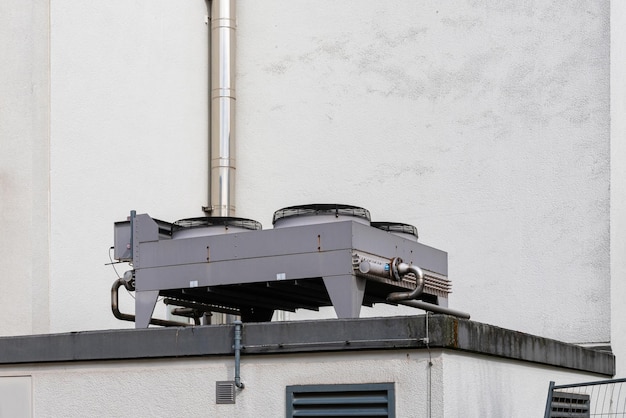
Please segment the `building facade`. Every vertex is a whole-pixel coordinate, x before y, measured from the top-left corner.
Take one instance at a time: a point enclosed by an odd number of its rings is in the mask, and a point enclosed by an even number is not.
[[[257,220],[270,229],[273,210],[302,203],[346,203],[368,208],[375,219],[407,222],[418,227],[421,242],[448,251],[453,292],[450,307],[470,312],[478,322],[585,346],[610,346],[616,356],[616,375],[624,375],[626,340],[622,322],[626,269],[626,225],[624,120],[626,89],[624,85],[626,7],[615,1],[528,2],[463,0],[443,5],[436,1],[356,2],[237,1],[236,53],[237,215]],[[2,260],[0,274],[4,291],[0,295],[1,335],[10,336],[128,328],[110,314],[110,286],[117,277],[109,263],[113,222],[124,219],[132,209],[169,221],[203,215],[208,202],[209,146],[209,3],[198,1],[135,1],[9,0],[0,5],[0,43],[5,59],[0,71],[0,213]],[[415,311],[362,308],[362,316],[410,314]],[[282,319],[322,318],[333,314],[300,312],[281,315]],[[120,308],[132,312],[134,300],[125,294]]]

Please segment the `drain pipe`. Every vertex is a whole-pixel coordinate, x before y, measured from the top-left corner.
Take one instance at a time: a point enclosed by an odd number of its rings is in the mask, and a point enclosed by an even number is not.
[[[241,382],[240,369],[240,354],[241,350],[242,330],[242,321],[237,320],[233,322],[235,326],[234,335],[234,341],[235,363],[235,386],[240,389],[244,389],[245,386],[243,382]]]
[[[209,207],[203,208],[213,216],[226,217],[235,215],[235,170],[236,166],[235,107],[236,96],[235,91],[235,33],[236,25],[235,0],[211,0],[211,71],[210,149]]]

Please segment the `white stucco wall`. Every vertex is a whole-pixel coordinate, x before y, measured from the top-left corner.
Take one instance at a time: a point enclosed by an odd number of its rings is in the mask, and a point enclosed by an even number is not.
[[[48,202],[49,176],[49,88],[48,43],[49,39],[48,2],[39,0],[9,0],[0,3],[0,50],[4,59],[0,68],[0,282],[0,317],[5,318],[0,329],[0,335],[28,334],[47,331],[50,310],[48,302],[49,268],[48,237],[49,225]]]
[[[534,367],[521,363],[433,350],[430,358],[426,351],[399,351],[355,352],[338,354],[243,356],[240,375],[246,387],[236,395],[236,404],[220,405],[215,404],[215,381],[233,380],[233,358],[215,358],[184,360],[88,363],[1,367],[0,376],[19,376],[13,382],[23,398],[31,397],[33,417],[129,416],[136,417],[174,416],[181,417],[224,417],[235,416],[269,418],[283,416],[285,409],[285,390],[287,385],[395,382],[396,417],[403,418],[429,416],[436,418],[501,416],[518,417],[541,416],[546,400],[549,381],[554,380],[562,384],[596,379],[592,376],[551,368]],[[24,391],[24,377],[32,381],[32,394]]]
[[[238,4],[238,192],[238,215],[259,220],[269,229],[273,211],[287,205],[316,202],[341,202],[367,207],[375,220],[399,220],[418,226],[423,242],[448,251],[454,290],[450,306],[470,312],[476,320],[572,342],[609,341],[609,1],[518,3],[461,1],[443,5],[434,1],[365,2],[361,1],[300,3],[275,0],[261,2],[240,0]],[[200,207],[207,204],[207,31],[205,2],[163,0],[148,2],[56,0],[50,3],[50,235],[47,239],[47,207],[38,204],[47,197],[46,147],[3,138],[2,169],[11,173],[33,172],[11,189],[3,173],[3,228],[17,228],[11,221],[23,208],[44,212],[45,223],[31,210],[29,234],[1,241],[7,253],[17,254],[2,263],[2,281],[13,287],[5,303],[9,312],[19,308],[45,325],[33,326],[28,319],[16,329],[3,324],[1,334],[128,327],[110,316],[108,291],[116,275],[105,265],[112,240],[112,222],[123,219],[131,208],[167,220],[203,215]],[[26,66],[46,75],[47,60],[40,56]],[[3,89],[17,102],[20,92],[5,82]],[[41,48],[47,38],[43,29],[38,41],[17,37]],[[33,259],[37,274],[15,259]],[[17,113],[5,129],[21,129]],[[32,288],[14,285],[9,276],[31,284]],[[14,35],[3,28],[3,43]],[[31,193],[30,177],[39,185]],[[26,56],[17,46],[12,54]]]
[[[566,370],[539,366],[531,363],[515,362],[479,355],[444,352],[442,359],[443,369],[444,416],[473,418],[492,417],[542,417],[545,410],[550,380],[559,385],[570,384],[601,380],[598,376],[579,374]],[[594,412],[606,411],[603,406],[593,404]]]
[[[608,2],[456,2],[443,5],[439,2],[395,2],[393,8],[379,2],[312,3],[308,5],[271,2],[239,2],[239,142],[239,213],[256,218],[268,225],[272,211],[283,206],[314,201],[347,202],[369,208],[375,220],[399,220],[417,225],[423,242],[448,251],[454,290],[450,305],[470,312],[476,320],[575,342],[608,341],[609,238]]]
[[[208,62],[206,15],[206,4],[202,1],[152,1],[148,2],[55,0],[51,4],[51,95],[52,105],[51,128],[51,247],[50,332],[131,326],[113,318],[110,312],[110,287],[116,277],[111,267],[106,266],[109,247],[113,244],[112,221],[124,220],[131,209],[148,212],[155,217],[169,220],[202,215],[201,206],[206,205],[208,136],[207,114],[208,110],[207,80]]]
[[[626,83],[623,76],[626,72],[626,34],[623,29],[626,25],[626,2],[612,1],[611,6],[611,255],[611,307],[612,327],[611,344],[614,351],[618,353],[626,353],[626,325],[623,319],[624,317],[626,294],[626,198],[626,132]],[[617,368],[616,376],[626,376],[626,356],[618,355],[616,360]]]
[[[241,375],[246,387],[237,393],[236,404],[218,405],[215,401],[215,381],[233,380],[234,358],[163,361],[152,361],[88,364],[76,366],[67,364],[59,366],[45,366],[29,369],[33,382],[33,413],[38,417],[130,416],[137,417],[173,416],[184,417],[219,417],[236,416],[275,417],[285,415],[285,390],[287,385],[304,384],[395,382],[397,411],[403,411],[397,416],[415,416],[426,408],[426,358],[423,354],[373,352],[366,354],[336,354],[252,357],[242,360]],[[434,373],[436,380],[441,377]]]

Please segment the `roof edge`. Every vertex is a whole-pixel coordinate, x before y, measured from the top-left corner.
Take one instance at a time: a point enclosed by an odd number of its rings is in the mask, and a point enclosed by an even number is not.
[[[477,322],[444,315],[420,315],[395,317],[259,323],[243,324],[242,354],[277,354],[360,350],[403,349],[436,349],[455,350],[611,376],[615,374],[615,356],[609,352],[596,350]],[[0,337],[0,364],[146,359],[229,355],[233,354],[234,325],[215,325],[183,328],[159,328],[112,330],[6,337]]]

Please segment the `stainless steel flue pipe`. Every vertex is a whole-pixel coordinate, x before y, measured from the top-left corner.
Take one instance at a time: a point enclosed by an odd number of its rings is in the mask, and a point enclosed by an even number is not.
[[[235,0],[211,0],[211,72],[210,159],[210,175],[209,210],[212,216],[235,216],[235,171],[236,167],[235,104],[236,100],[235,77],[235,33],[236,27]]]

